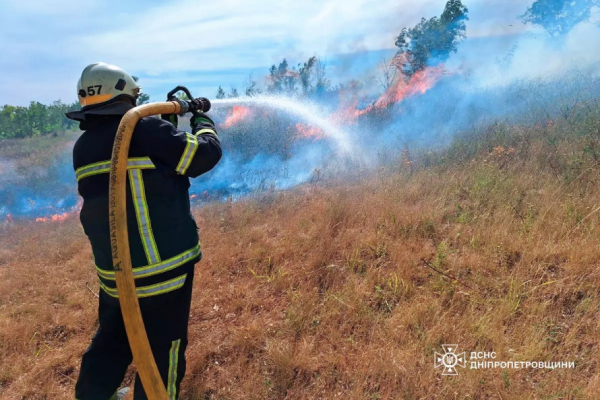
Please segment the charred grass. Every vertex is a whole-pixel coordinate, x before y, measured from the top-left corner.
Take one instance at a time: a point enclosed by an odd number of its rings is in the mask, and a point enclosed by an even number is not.
[[[595,399],[600,389],[599,355],[600,287],[600,211],[600,168],[597,162],[599,125],[595,119],[587,125],[586,135],[568,136],[560,123],[531,127],[493,125],[479,133],[477,145],[458,141],[443,153],[421,155],[386,167],[356,183],[329,181],[245,201],[211,204],[195,210],[205,258],[198,264],[189,330],[188,365],[181,399]],[[71,399],[80,359],[96,327],[96,283],[89,245],[75,217],[59,223],[22,223],[3,227],[0,233],[0,396],[4,399]],[[433,365],[434,354],[444,343],[457,343],[460,351],[495,352],[499,361],[575,361],[574,369],[469,369],[470,363],[455,376],[443,376]]]

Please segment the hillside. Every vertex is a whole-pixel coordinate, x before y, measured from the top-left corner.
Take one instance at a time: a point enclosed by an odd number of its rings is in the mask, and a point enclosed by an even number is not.
[[[405,152],[402,160],[353,181],[332,179],[237,202],[211,204],[195,209],[205,257],[197,267],[183,399],[593,399],[600,389],[598,322],[600,318],[599,290],[600,230],[599,119],[593,113],[584,120],[564,120],[533,127],[496,125],[462,135],[444,152],[415,155]],[[62,222],[5,224],[0,230],[0,396],[4,399],[71,399],[79,361],[95,329],[98,284],[92,266],[90,248],[75,216]],[[499,361],[575,362],[575,368],[537,369],[459,368],[459,376],[443,376],[432,360],[445,343],[457,343],[460,351],[495,352]]]

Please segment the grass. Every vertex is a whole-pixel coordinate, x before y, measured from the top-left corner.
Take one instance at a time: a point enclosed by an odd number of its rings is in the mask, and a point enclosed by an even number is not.
[[[330,181],[245,201],[211,204],[195,210],[205,258],[198,266],[189,328],[188,369],[183,385],[182,400],[235,399],[595,399],[600,388],[599,354],[600,220],[600,167],[596,161],[600,124],[597,119],[588,119],[585,126],[568,120],[532,127],[494,125],[479,133],[477,142],[462,136],[444,152],[411,156],[411,163],[391,164],[361,182]],[[80,359],[96,327],[96,298],[92,292],[98,290],[89,246],[75,216],[58,223],[27,223],[7,225],[0,230],[0,396],[4,399],[71,399]],[[460,351],[497,352],[497,361],[574,361],[575,369],[460,369],[458,377],[444,376],[433,367],[433,356],[446,343],[457,343]]]
[[[29,163],[42,164],[42,161],[52,160],[56,157],[57,153],[68,147],[75,141],[80,134],[80,131],[74,132],[58,132],[50,135],[38,136],[20,139],[4,139],[0,140],[0,159],[5,159],[16,160]],[[41,157],[48,157],[47,160]]]
[[[3,187],[20,187],[27,186],[41,189],[50,181],[58,180],[58,174],[55,170],[57,166],[56,159],[63,158],[65,153],[70,153],[74,143],[80,133],[76,132],[62,132],[48,135],[17,139],[0,139],[0,171],[11,171],[11,173],[0,173],[0,195]]]

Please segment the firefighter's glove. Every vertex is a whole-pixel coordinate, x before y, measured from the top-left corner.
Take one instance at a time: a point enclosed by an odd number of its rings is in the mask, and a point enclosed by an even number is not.
[[[194,111],[190,120],[190,125],[193,132],[205,128],[214,128],[214,123],[207,115],[203,113],[198,111]]]
[[[176,129],[178,126],[178,118],[177,114],[162,114],[161,116],[161,120],[162,119],[169,122],[175,126]]]

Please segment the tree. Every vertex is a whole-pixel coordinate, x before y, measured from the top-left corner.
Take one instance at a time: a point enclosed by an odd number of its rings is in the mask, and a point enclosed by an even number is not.
[[[288,71],[288,64],[285,57],[278,67],[273,64],[269,70],[269,81],[267,87],[267,91],[270,93],[275,93],[277,94],[283,92],[284,78]]]
[[[226,98],[226,96],[225,92],[222,87],[223,86],[219,86],[217,91],[216,98],[217,99],[222,99]]]
[[[326,77],[326,63],[320,60],[318,60],[315,66],[315,91],[317,95],[321,95],[327,91],[331,87],[331,82]]]
[[[41,135],[72,129],[77,125],[77,122],[66,118],[65,112],[79,108],[79,103],[74,103],[70,105],[65,104],[60,101],[56,101],[49,105],[44,104],[32,101],[28,107],[22,107],[7,105],[0,107],[0,138],[18,138]]]
[[[451,53],[456,52],[458,43],[466,37],[466,27],[465,22],[468,18],[468,9],[462,4],[461,0],[449,0],[446,5],[441,17],[434,17],[428,20],[424,18],[413,28],[404,28],[397,38],[395,44],[400,50],[395,58],[399,63],[397,67],[403,74],[409,77],[431,64],[447,61]]]
[[[292,95],[296,93],[296,86],[298,75],[295,69],[295,68],[291,70],[287,70],[286,72],[283,76],[283,88],[284,92],[288,95]]]
[[[377,79],[382,87],[384,91],[387,91],[391,86],[397,76],[398,70],[393,64],[390,60],[385,59],[387,58],[382,58],[379,65],[380,73]]]
[[[313,90],[311,79],[312,81],[313,70],[318,60],[316,56],[313,56],[308,59],[308,61],[303,64],[298,64],[298,68],[299,72],[298,72],[303,94],[308,96]]]
[[[315,56],[311,56],[305,63],[298,63],[296,67],[290,68],[287,59],[284,58],[279,64],[273,64],[269,69],[269,74],[266,79],[266,85],[265,92],[272,94],[281,94],[291,96],[296,96],[300,94],[304,96],[319,95],[330,89],[331,85],[330,81],[326,77],[326,65]],[[258,83],[253,77],[251,72],[244,83],[243,94],[250,97],[262,94],[263,92]],[[233,87],[227,95],[220,85],[215,98],[219,99],[237,97],[239,93]]]
[[[238,98],[239,96],[237,88],[231,86],[229,94],[226,96],[229,98]]]
[[[600,5],[600,1],[596,0],[536,0],[527,10],[525,14],[521,16],[523,22],[542,26],[552,37],[562,36],[566,35],[574,26],[589,19],[591,14],[591,8],[596,5]]]
[[[258,95],[260,95],[262,92],[257,83],[253,78],[253,77],[252,73],[250,73],[245,84],[246,87],[244,92],[246,96],[250,97]]]
[[[148,94],[144,93],[140,93],[137,99],[137,105],[139,105],[146,104],[150,102],[150,97]],[[139,79],[137,76],[132,76],[133,80],[137,83]]]
[[[274,64],[269,70],[269,74],[267,87],[267,91],[270,93],[279,94],[284,93],[288,95],[292,95],[295,94],[297,81],[299,75],[295,68],[289,69],[289,65],[286,59],[282,61],[277,68]]]
[[[150,102],[150,97],[148,94],[144,93],[140,93],[140,94],[137,99],[137,104],[139,105],[146,104]]]
[[[330,87],[330,82],[325,76],[325,64],[320,61],[316,56],[312,56],[306,62],[297,64],[297,66],[290,68],[286,58],[277,66],[272,64],[267,79],[267,93],[284,94],[292,96],[300,94],[304,96],[309,96],[316,93],[320,94],[325,91]]]

